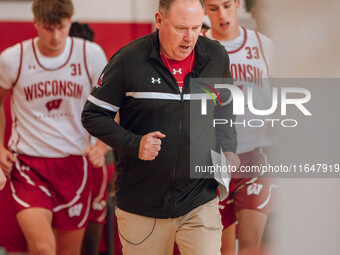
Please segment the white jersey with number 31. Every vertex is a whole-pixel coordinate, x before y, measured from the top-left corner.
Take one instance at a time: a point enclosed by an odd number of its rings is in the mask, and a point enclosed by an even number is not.
[[[77,38],[68,37],[64,52],[56,58],[49,58],[42,56],[38,50],[36,38],[25,41],[8,49],[1,54],[0,64],[8,69],[1,70],[0,77],[0,85],[7,89],[13,88],[11,104],[11,109],[13,124],[12,132],[9,142],[9,148],[17,153],[41,157],[62,157],[70,155],[84,155],[86,147],[90,144],[90,136],[82,126],[80,119],[84,104],[91,90],[107,61],[103,51],[97,44]],[[13,62],[13,57],[20,61]]]

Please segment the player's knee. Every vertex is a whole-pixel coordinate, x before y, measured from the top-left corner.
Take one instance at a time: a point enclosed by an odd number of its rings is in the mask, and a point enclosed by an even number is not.
[[[221,250],[221,255],[235,255],[235,251],[234,247],[227,247],[226,245],[222,245]]]
[[[56,253],[56,248],[54,244],[53,243],[43,242],[39,242],[41,243],[32,244],[34,245],[29,245],[30,254],[35,255],[55,255]]]
[[[239,236],[239,250],[256,250],[260,248],[262,236],[260,234],[252,233],[248,233],[242,236]]]

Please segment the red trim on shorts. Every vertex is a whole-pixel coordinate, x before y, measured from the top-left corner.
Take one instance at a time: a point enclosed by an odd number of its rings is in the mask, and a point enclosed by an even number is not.
[[[34,42],[34,38],[32,38],[32,44],[34,55],[36,59],[36,60],[40,67],[47,71],[53,71],[63,68],[65,66],[66,66],[70,59],[72,54],[74,42],[72,36],[71,39],[71,47],[70,52],[68,58],[65,63],[60,66],[56,68],[51,69],[49,68],[44,67],[39,61],[38,57],[37,56],[35,47]]]
[[[19,79],[21,72],[22,65],[23,55],[23,45],[21,41],[20,43],[20,61],[19,65],[18,74],[15,81],[14,80],[13,87],[14,87]]]
[[[92,193],[91,191],[90,194],[88,197],[86,209],[85,214],[82,219],[77,226],[77,228],[83,228],[87,226],[89,222],[89,215],[91,207]]]
[[[16,141],[14,148],[15,146],[15,151],[19,153],[18,146],[20,139],[20,135],[18,132],[18,136],[17,143]],[[17,118],[16,116],[13,122],[14,128],[16,131],[17,129]]]
[[[91,86],[92,86],[92,80],[89,74],[88,67],[87,68],[86,53],[86,40],[84,40],[83,47],[84,63],[85,68],[87,76],[88,76]]]
[[[247,31],[244,27],[240,27],[244,30],[245,36],[244,41],[242,45],[240,46],[241,47],[233,51],[228,51],[228,54],[232,54],[237,52],[241,50],[245,45],[247,40]]]
[[[100,203],[105,202],[105,205],[102,210],[94,210],[92,207],[90,210],[89,217],[89,221],[100,223],[105,223],[106,221],[106,210],[107,206],[106,199],[107,192],[108,176],[108,170],[105,164],[103,166],[99,168],[95,168],[92,166],[93,167],[92,172],[93,178],[91,181],[93,186],[92,189],[92,203]],[[101,178],[101,182],[98,182],[98,179],[94,178],[93,177],[96,177],[99,173],[102,174]],[[93,180],[96,181],[94,185]],[[97,185],[100,184],[100,186]]]
[[[260,51],[264,60],[266,66],[267,72],[268,74],[268,63],[265,56],[263,48],[262,42],[258,33],[258,32],[255,31],[256,36],[258,40],[260,48]]]

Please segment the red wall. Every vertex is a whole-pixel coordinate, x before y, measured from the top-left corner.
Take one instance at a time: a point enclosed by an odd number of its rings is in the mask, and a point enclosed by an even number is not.
[[[104,50],[108,59],[121,47],[139,37],[143,36],[152,32],[152,24],[148,23],[139,24],[129,23],[89,23],[89,25],[94,32],[94,41],[98,43]],[[7,182],[5,189],[0,192],[0,246],[4,247],[9,251],[15,252],[26,251],[26,244],[23,236],[16,221],[13,207],[13,203],[8,183]],[[33,25],[31,22],[0,22],[0,32],[1,36],[0,45],[0,52],[9,47],[23,40],[36,36],[37,34]],[[6,145],[10,132],[10,122],[9,95],[5,102],[5,112],[7,119],[5,137]]]
[[[112,56],[119,48],[125,45],[135,39],[139,37],[143,36],[152,32],[152,23],[89,23],[90,28],[94,31],[94,41],[98,43],[104,50],[108,58]],[[0,52],[1,52],[8,47],[13,45],[21,41],[32,37],[37,35],[37,34],[32,22],[0,22],[0,33],[2,36],[0,42]]]

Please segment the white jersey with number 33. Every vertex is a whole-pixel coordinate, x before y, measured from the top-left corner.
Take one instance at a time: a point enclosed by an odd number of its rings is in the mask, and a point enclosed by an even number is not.
[[[237,115],[235,126],[237,131],[238,146],[237,153],[242,153],[251,151],[257,147],[266,146],[270,146],[272,143],[269,133],[268,124],[265,120],[266,116],[259,116],[250,112],[247,98],[250,90],[252,91],[253,105],[256,110],[266,110],[270,108],[271,104],[271,88],[268,79],[268,65],[271,59],[273,46],[270,39],[254,31],[240,27],[240,36],[233,40],[229,41],[219,41],[227,50],[230,60],[230,71],[234,81],[234,85],[238,86],[243,92],[245,100],[245,111],[244,115]],[[210,39],[214,39],[210,30],[202,34]],[[257,127],[263,125],[262,128]]]

